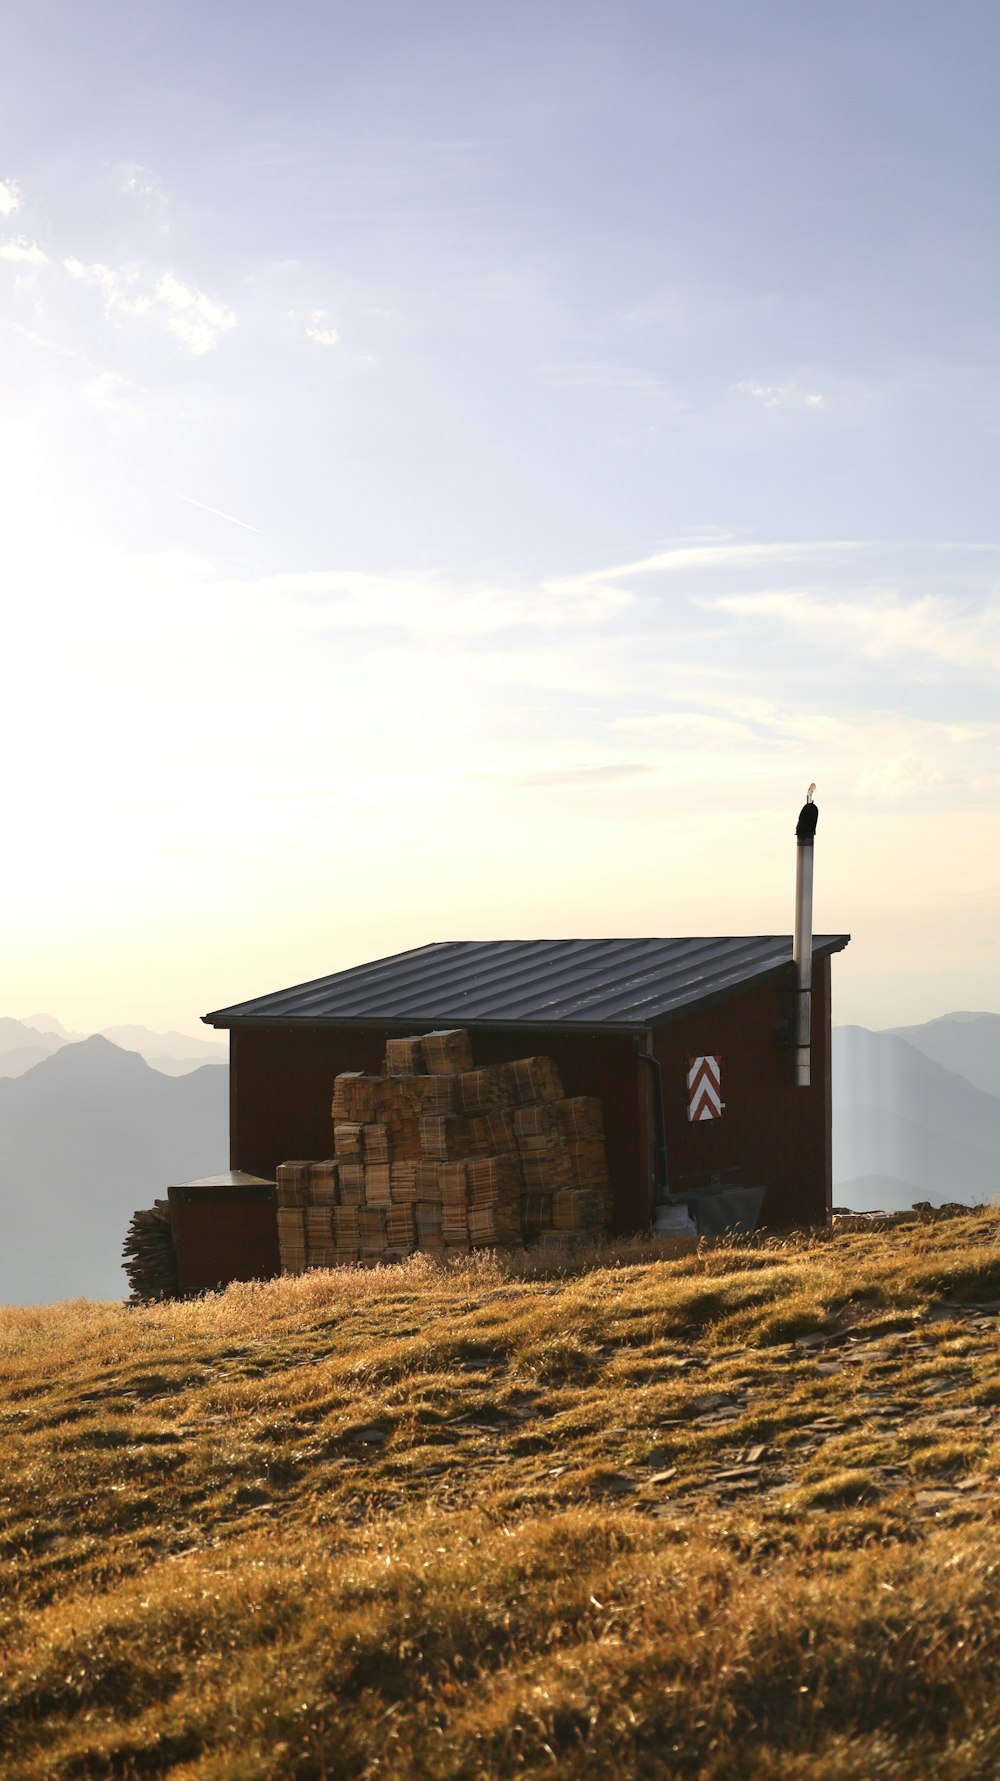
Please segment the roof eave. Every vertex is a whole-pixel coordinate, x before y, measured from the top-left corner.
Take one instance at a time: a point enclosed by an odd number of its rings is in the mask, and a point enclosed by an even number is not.
[[[432,1027],[438,1029],[461,1028],[470,1032],[491,1030],[551,1032],[555,1028],[572,1031],[629,1034],[645,1034],[660,1022],[660,1017],[648,1022],[583,1019],[574,1021],[564,1019],[534,1020],[473,1019],[459,1014],[431,1014],[388,1017],[381,1015],[320,1017],[270,1014],[240,1015],[222,1011],[216,1015],[201,1016],[203,1022],[221,1030],[244,1029],[265,1027],[292,1030],[367,1029],[377,1027],[388,1032],[398,1029],[401,1035],[412,1033],[415,1027]]]

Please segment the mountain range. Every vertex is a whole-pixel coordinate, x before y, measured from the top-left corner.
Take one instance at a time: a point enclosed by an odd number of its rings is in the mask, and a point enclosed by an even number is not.
[[[917,1200],[975,1202],[1000,1193],[1000,1015],[957,1013],[917,1026],[878,1032],[855,1026],[837,1027],[833,1033],[833,1132],[834,1202],[860,1210],[905,1208]]]
[[[208,1063],[228,1064],[228,1052],[225,1040],[196,1038],[173,1031],[158,1033],[139,1024],[102,1028],[101,1036],[123,1049],[137,1052],[155,1069],[172,1076],[186,1074]],[[65,1045],[77,1043],[91,1035],[71,1031],[53,1016],[41,1013],[18,1020],[0,1016],[0,1077],[18,1077]]]
[[[126,1290],[120,1260],[122,1242],[133,1210],[165,1196],[167,1185],[223,1170],[228,1166],[228,1071],[212,1063],[172,1078],[100,1035],[64,1044],[17,1078],[0,1080],[0,1203],[3,1237],[0,1247],[0,1302],[41,1303],[68,1297],[121,1298]]]
[[[919,1025],[891,1028],[890,1032],[947,1069],[963,1076],[975,1086],[994,1096],[1000,1095],[1000,1016],[988,1013],[956,1012]]]

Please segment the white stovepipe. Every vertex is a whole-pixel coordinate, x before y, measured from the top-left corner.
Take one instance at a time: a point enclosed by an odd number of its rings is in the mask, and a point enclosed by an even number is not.
[[[795,966],[797,998],[796,1035],[796,1082],[798,1086],[810,1086],[812,972],[812,920],[814,844],[811,838],[797,841],[796,895],[793,958]]]

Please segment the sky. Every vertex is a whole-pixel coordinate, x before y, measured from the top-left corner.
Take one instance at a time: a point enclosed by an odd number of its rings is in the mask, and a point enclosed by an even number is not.
[[[791,931],[795,820],[809,781],[817,782],[816,930],[853,934],[834,968],[835,1020],[885,1026],[1000,1005],[1000,516],[997,10],[992,1],[848,0],[822,9],[782,0],[461,0],[212,4],[40,0],[6,14],[0,76],[0,747],[5,767],[1,1014],[49,1010],[80,1031],[128,1020],[195,1033],[206,1010],[436,939]]]

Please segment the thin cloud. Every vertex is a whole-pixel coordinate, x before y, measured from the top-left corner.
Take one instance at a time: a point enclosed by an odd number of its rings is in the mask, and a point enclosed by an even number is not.
[[[795,381],[777,385],[769,385],[753,381],[740,381],[734,387],[741,393],[746,395],[766,409],[773,411],[778,409],[821,410],[825,404],[825,398],[821,393],[809,390]]]
[[[208,504],[175,491],[170,491],[177,499],[223,520],[233,525],[260,535],[259,528],[254,526]]]
[[[964,603],[929,594],[907,602],[894,593],[839,599],[818,599],[800,590],[766,589],[753,594],[724,596],[698,602],[711,610],[740,618],[773,618],[795,630],[823,638],[833,645],[861,648],[867,655],[881,659],[910,653],[926,657],[943,667],[1000,670],[1000,621],[988,611],[974,612]]]
[[[608,581],[641,575],[746,567],[772,562],[793,562],[856,552],[869,547],[870,540],[803,540],[761,543],[745,542],[697,542],[672,546],[643,558],[599,570],[586,572],[573,579],[582,582]]]
[[[157,185],[147,169],[137,164],[120,168],[123,189],[131,195],[144,199],[159,195]]]
[[[912,797],[937,789],[945,783],[945,774],[910,753],[903,753],[891,759],[876,763],[860,774],[854,788],[856,795],[863,798],[886,798],[895,799]]]
[[[169,207],[169,201],[158,178],[149,168],[137,163],[113,164],[112,171],[116,177],[120,190],[144,209],[162,218]]]
[[[159,281],[156,292],[158,301],[169,310],[167,325],[170,331],[193,352],[200,355],[214,348],[222,334],[236,326],[237,317],[229,307],[177,278],[172,272],[167,272]]]
[[[42,265],[47,262],[48,257],[42,248],[36,243],[23,236],[9,238],[0,244],[0,259],[14,264]]]
[[[13,216],[22,208],[22,196],[17,182],[13,180],[0,180],[0,216]]]
[[[96,377],[102,380],[112,380],[123,388],[132,389],[140,388],[120,373],[112,371],[87,355],[58,341],[53,340],[16,322],[0,317],[0,325],[35,347],[45,350],[69,361],[79,364],[96,373]]]
[[[618,719],[612,728],[640,737],[661,785],[724,785],[740,780],[772,784],[785,777],[819,781],[821,802],[826,791],[838,802],[846,800],[865,806],[920,801],[926,805],[994,797],[998,778],[995,767],[1000,725],[960,726],[892,710],[824,711],[812,703],[788,707],[760,697],[745,698],[718,694],[717,713],[691,708]],[[712,695],[706,692],[698,703],[711,705]]]
[[[617,764],[537,772],[518,777],[513,783],[523,787],[570,786],[577,785],[598,784],[649,773],[653,769],[648,763],[632,762]]]
[[[755,739],[757,732],[750,723],[695,710],[674,710],[674,711],[632,716],[615,720],[614,728],[667,740],[673,745],[686,744],[698,747],[735,745],[740,746]]]
[[[587,629],[604,625],[622,615],[632,605],[632,596],[625,590],[549,580],[523,588],[478,583],[457,585],[444,576],[413,570],[383,575],[339,570],[291,572],[264,578],[253,585],[261,597],[286,596],[298,599],[311,610],[311,622],[341,630],[411,630],[427,635],[473,638],[506,630]]]
[[[308,312],[304,331],[306,338],[323,347],[334,347],[339,343],[340,337],[339,333],[328,311],[321,309],[316,309]]]
[[[73,257],[63,259],[64,269],[73,280],[97,289],[103,294],[106,309],[130,315],[146,315],[152,309],[153,298],[138,289],[141,269],[128,265],[115,269],[98,262],[85,263]]]
[[[551,386],[563,389],[608,393],[629,394],[646,397],[677,399],[675,390],[659,376],[644,369],[612,361],[590,360],[545,363],[540,368],[542,377]]]
[[[152,291],[144,287],[149,273],[139,266],[129,265],[113,268],[98,262],[87,264],[73,257],[62,261],[66,272],[76,281],[97,289],[102,293],[107,312],[158,319],[192,354],[201,355],[213,350],[222,334],[236,326],[237,316],[228,306],[183,281],[170,271],[161,275]]]

